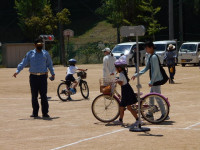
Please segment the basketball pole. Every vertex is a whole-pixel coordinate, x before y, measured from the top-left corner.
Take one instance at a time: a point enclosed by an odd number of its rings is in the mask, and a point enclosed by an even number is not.
[[[141,127],[141,103],[140,94],[140,90],[142,87],[140,83],[139,70],[139,51],[138,36],[136,31],[136,44],[137,50],[136,48],[137,56],[137,87],[136,85],[138,92],[138,97],[137,95],[138,103],[138,113],[139,123],[138,127],[131,127],[129,130],[129,131],[134,132],[146,132],[150,131],[150,128],[145,127]]]

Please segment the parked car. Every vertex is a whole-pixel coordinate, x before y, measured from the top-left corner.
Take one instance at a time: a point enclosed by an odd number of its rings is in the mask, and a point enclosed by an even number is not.
[[[134,65],[133,51],[136,46],[136,42],[126,42],[128,43],[124,43],[118,44],[113,48],[112,53],[116,59],[118,59],[122,56],[120,55],[125,55],[126,57],[126,61],[129,67],[130,66]],[[144,42],[139,42],[139,50],[141,55],[140,60],[140,62],[143,66],[145,63],[145,52],[146,54]]]
[[[187,64],[190,64],[199,65],[200,61],[199,59],[200,53],[200,42],[185,42],[187,43],[183,43],[180,48],[179,51],[179,56],[178,60],[181,65],[184,66]]]
[[[166,61],[164,59],[165,54],[169,45],[171,44],[175,46],[174,52],[175,50],[178,57],[177,43],[176,41],[172,40],[173,41],[169,40],[164,40],[166,41],[157,41],[153,42],[155,46],[155,52],[159,57],[161,65],[166,66]],[[147,61],[148,57],[148,53],[146,53],[145,60],[145,64]],[[178,62],[178,58],[177,58],[176,62]]]

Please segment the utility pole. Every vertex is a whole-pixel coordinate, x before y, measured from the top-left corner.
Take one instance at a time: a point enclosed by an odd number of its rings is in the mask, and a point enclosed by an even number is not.
[[[59,36],[60,46],[60,54],[61,58],[60,56],[61,62],[64,66],[66,66],[65,53],[64,44],[63,29],[63,24],[61,23],[59,23],[59,34],[60,38]],[[58,0],[58,10],[59,12],[62,11],[62,0]]]
[[[180,44],[184,43],[183,42],[183,21],[182,10],[183,12],[182,7],[182,0],[179,0],[179,36]]]
[[[169,0],[169,40],[173,40],[174,38],[174,29],[173,16],[173,0]]]

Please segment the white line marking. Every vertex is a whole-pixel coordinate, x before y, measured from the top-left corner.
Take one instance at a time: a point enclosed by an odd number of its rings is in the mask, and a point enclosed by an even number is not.
[[[93,137],[80,140],[76,142],[65,145],[52,149],[50,150],[56,150],[71,146],[82,142],[87,141],[98,138],[112,134],[126,130],[127,129],[121,129],[119,130],[118,130],[107,133]]]
[[[112,134],[126,130],[128,130],[128,128],[123,128],[125,129],[122,129],[114,131],[107,133],[97,136],[93,137],[80,140],[79,141],[68,144],[52,149],[50,150],[56,150],[68,147],[74,145],[87,141],[98,138]],[[151,126],[147,128],[154,129],[161,129],[176,130],[196,130],[200,131],[200,129],[194,129],[190,128],[193,127],[200,124],[200,123],[196,123],[198,124],[195,124],[191,126],[184,128],[175,128],[161,127]]]
[[[191,129],[193,127],[200,125],[200,122],[199,121],[198,123],[191,125],[185,128],[186,129]]]
[[[196,129],[188,128],[177,128],[171,127],[173,128],[163,127],[155,127],[152,126],[148,128],[157,129],[162,129],[175,130],[200,130],[200,129]]]

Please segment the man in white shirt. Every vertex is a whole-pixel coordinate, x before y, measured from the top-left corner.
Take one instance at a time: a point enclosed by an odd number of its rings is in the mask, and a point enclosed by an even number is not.
[[[105,78],[109,79],[114,80],[115,76],[115,72],[116,72],[114,64],[116,60],[115,57],[114,58],[111,54],[111,52],[110,48],[105,48],[105,49],[101,51],[103,51],[105,56],[104,55],[103,62],[103,78]]]

